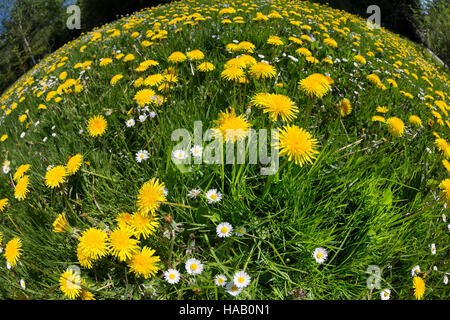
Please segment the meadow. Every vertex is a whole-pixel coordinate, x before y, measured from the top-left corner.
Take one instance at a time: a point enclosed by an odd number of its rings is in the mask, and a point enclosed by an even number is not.
[[[0,96],[0,150],[3,156],[0,177],[0,297],[4,299],[317,299],[449,299],[449,244],[450,226],[446,216],[450,200],[449,87],[449,73],[424,48],[382,28],[369,28],[365,19],[321,5],[300,1],[227,1],[185,0],[143,10],[91,31],[50,54]],[[258,145],[266,145],[270,156],[279,156],[279,169],[272,175],[261,174],[262,163],[224,163],[224,153],[217,158],[219,163],[198,160],[213,146],[244,143],[246,159],[251,156],[250,129],[277,130]],[[182,128],[194,135],[194,122],[201,121],[204,131],[212,128],[212,137],[180,149],[171,138],[174,131]]]

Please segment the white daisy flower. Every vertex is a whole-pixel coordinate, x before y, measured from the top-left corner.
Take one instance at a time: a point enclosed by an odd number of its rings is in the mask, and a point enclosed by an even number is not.
[[[20,281],[20,283],[21,287],[25,290],[26,289],[25,282],[22,278]]]
[[[221,223],[217,226],[216,231],[217,235],[222,238],[230,236],[233,230],[233,228],[231,224],[227,222],[222,222],[224,223]]]
[[[42,141],[45,143],[47,141],[48,137],[44,137]]]
[[[242,288],[237,287],[233,282],[232,282],[228,284],[226,288],[228,293],[233,296],[237,296],[238,295],[242,292]]]
[[[164,197],[168,197],[167,196],[169,192],[168,189],[164,187],[165,188],[162,188],[159,190],[162,194]]]
[[[319,247],[315,249],[313,253],[313,257],[314,257],[317,263],[323,263],[327,258],[328,254],[326,249]]]
[[[446,275],[444,275],[443,282],[446,286],[448,283],[448,276]]]
[[[432,244],[431,245],[431,252],[433,255],[436,254],[436,247],[434,243]]]
[[[203,270],[203,264],[198,260],[194,258],[192,258],[187,260],[185,266],[187,273],[191,275],[200,274]]]
[[[411,271],[411,274],[413,277],[416,276],[421,272],[420,267],[421,266],[417,265],[413,267]]]
[[[445,224],[447,221],[446,215],[444,214],[442,214],[442,219]]]
[[[152,119],[153,118],[156,116],[156,112],[152,111],[150,111],[149,115]]]
[[[241,227],[236,228],[235,231],[235,235],[238,236],[243,236],[246,232],[246,228],[241,226]]]
[[[234,274],[233,279],[234,284],[239,288],[243,288],[248,286],[250,283],[251,279],[249,275],[244,271],[239,271]]]
[[[225,286],[227,282],[227,278],[223,275],[217,275],[215,278],[215,282],[216,286]]]
[[[433,266],[433,270],[436,271],[438,271],[438,267],[437,266]]]
[[[214,202],[220,202],[222,198],[222,194],[215,189],[211,189],[206,192],[206,197],[208,201],[208,204],[210,204]]]
[[[133,119],[128,119],[126,122],[126,126],[129,127],[133,127],[135,124],[135,120]]]
[[[136,153],[135,158],[138,163],[140,163],[144,160],[148,159],[149,158],[148,151],[146,150],[141,150]]]
[[[3,166],[2,169],[4,174],[8,174],[10,170],[9,166]]]
[[[187,157],[187,153],[183,150],[175,150],[172,152],[172,156],[176,159],[179,160],[183,160]]]
[[[9,271],[11,269],[11,265],[7,262],[6,263],[6,267]]]
[[[26,133],[24,132],[22,132],[20,136],[20,138],[23,138],[24,137]]]
[[[52,133],[52,137],[55,137],[56,135],[56,133]]]
[[[385,290],[381,291],[380,296],[381,296],[381,300],[388,300],[390,299],[390,295],[391,293],[390,289],[383,289]]]
[[[139,118],[139,120],[141,123],[145,121],[147,117],[147,115],[143,114],[145,115],[140,115]]]
[[[168,269],[168,270],[164,272],[164,277],[166,281],[170,284],[175,284],[179,282],[180,278],[180,274],[177,270],[173,269]]]
[[[187,196],[190,198],[196,198],[201,192],[201,190],[199,189],[192,189],[188,192]]]
[[[200,157],[202,156],[203,148],[203,147],[196,145],[194,146],[190,149],[190,151],[191,155],[195,157]]]

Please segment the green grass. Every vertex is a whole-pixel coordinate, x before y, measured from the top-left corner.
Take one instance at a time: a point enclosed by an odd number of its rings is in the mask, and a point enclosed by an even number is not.
[[[168,201],[174,205],[162,204],[158,213],[160,225],[154,235],[140,243],[154,248],[161,261],[159,274],[147,280],[135,276],[125,263],[108,256],[95,263],[93,270],[82,269],[81,275],[89,283],[96,299],[234,299],[223,288],[214,286],[213,277],[221,272],[230,280],[235,271],[244,270],[253,278],[237,299],[293,299],[292,291],[302,289],[306,299],[380,299],[380,290],[389,287],[392,299],[413,299],[411,268],[417,264],[427,274],[425,299],[449,299],[450,291],[443,281],[444,273],[448,271],[449,231],[441,216],[445,211],[437,185],[449,175],[440,161],[444,159],[434,145],[433,130],[445,139],[448,135],[448,125],[426,125],[433,116],[421,96],[428,94],[441,101],[435,90],[442,90],[448,100],[448,71],[441,69],[421,53],[422,48],[383,30],[366,30],[364,20],[339,11],[305,2],[291,3],[282,1],[276,9],[264,2],[256,2],[256,10],[236,12],[249,23],[224,25],[216,12],[199,11],[207,19],[196,26],[176,24],[183,29],[177,33],[169,25],[167,37],[146,48],[140,44],[156,17],[164,14],[170,21],[174,13],[192,14],[201,5],[222,8],[227,1],[187,1],[154,8],[136,15],[146,19],[124,34],[125,18],[99,29],[104,40],[90,43],[91,34],[85,35],[49,56],[8,90],[0,100],[7,110],[14,101],[19,105],[8,115],[2,115],[0,134],[8,134],[8,139],[0,144],[5,159],[11,160],[11,174],[22,164],[30,163],[31,189],[24,202],[15,200],[10,175],[0,174],[0,198],[9,198],[10,205],[0,216],[0,230],[3,235],[3,246],[15,236],[23,240],[23,253],[13,270],[6,270],[4,255],[0,259],[0,297],[7,299],[64,299],[58,284],[59,275],[70,265],[77,265],[77,239],[69,234],[53,233],[52,223],[60,212],[65,212],[71,226],[80,230],[91,227],[113,230],[118,212],[135,212],[138,191],[145,181],[157,176],[169,190]],[[222,179],[222,166],[209,164],[192,165],[192,172],[182,172],[169,158],[176,141],[169,139],[175,129],[184,128],[193,133],[194,121],[202,121],[204,130],[213,127],[219,112],[234,104],[233,84],[220,78],[224,62],[238,54],[229,54],[224,47],[233,40],[253,42],[257,49],[253,55],[262,54],[277,70],[277,78],[263,83],[250,79],[248,86],[238,85],[236,112],[245,113],[253,95],[264,90],[288,95],[301,110],[293,123],[302,127],[307,98],[297,87],[298,81],[313,73],[328,73],[333,80],[332,91],[322,99],[313,101],[313,109],[306,128],[320,143],[320,153],[312,165],[301,167],[291,162],[273,178],[266,197],[262,196],[268,177],[260,175],[261,165],[225,165]],[[192,75],[189,61],[177,65],[179,81],[162,107],[151,106],[157,117],[139,123],[139,110],[132,98],[139,89],[132,84],[139,77],[161,72],[170,65],[166,58],[174,51],[185,52],[199,48],[217,68],[206,76],[198,72]],[[315,42],[303,44],[319,59],[330,56],[349,62],[310,64],[294,52],[300,46],[288,41],[289,36],[309,33],[289,23],[289,19],[298,20],[320,32]],[[60,188],[53,190],[44,185],[47,165],[66,165],[68,155],[83,154],[86,164]],[[81,69],[74,69],[75,64],[92,59],[92,66],[82,74],[83,92],[61,95],[62,102],[45,101],[46,94],[63,82],[56,77],[65,70],[70,78],[78,79]],[[338,26],[360,36],[359,48],[353,44],[349,33],[344,37],[329,27],[328,34],[338,42],[338,48],[330,49],[322,44],[323,35],[316,22],[319,16],[330,23],[342,16],[348,18]],[[404,73],[397,80],[398,88],[379,89],[365,79],[376,70],[387,70],[390,74],[379,74],[383,82],[397,72],[392,65],[398,60],[408,64],[409,72],[418,74],[418,80]],[[385,117],[396,116],[406,123],[406,132],[403,137],[392,137],[384,124],[370,121],[379,105],[390,109]],[[87,119],[96,114],[104,114],[109,126],[104,136],[93,138],[87,132]],[[192,188],[217,189],[224,195],[221,203],[208,205],[203,194],[191,200],[186,195]],[[245,226],[247,232],[243,237],[217,238],[215,226],[225,220],[235,227]],[[271,120],[257,108],[253,107],[247,117],[254,129],[266,128]],[[196,277],[187,275],[183,262],[194,256],[205,264],[204,272]],[[102,57],[113,57],[114,50],[135,54],[135,61],[123,62],[113,58],[113,63],[104,67],[97,66]],[[273,10],[282,12],[284,7],[290,17],[262,22],[251,21],[257,10],[267,15]],[[381,269],[381,288],[369,290],[367,268],[373,264]],[[164,281],[162,271],[173,266],[184,275],[179,284],[171,285]],[[340,117],[336,104],[345,97],[351,100],[353,109],[348,117]],[[317,264],[311,254],[317,246],[327,248],[329,256],[324,264]],[[154,59],[161,64],[142,73],[133,70],[145,59]],[[55,76],[56,84],[39,97],[40,79]],[[286,45],[276,49],[265,43],[270,34],[281,36]],[[151,158],[139,164],[135,159],[135,152],[147,149]],[[413,113],[422,119],[425,127],[415,128],[407,122]],[[359,52],[369,63],[355,68],[352,57]],[[105,41],[107,28],[118,28],[122,35]],[[182,224],[174,239],[164,234],[172,232],[175,222]],[[124,76],[114,87],[108,83],[116,73]],[[420,77],[426,73],[434,85],[432,91],[427,90],[428,83]],[[68,57],[66,64],[48,73],[63,57]],[[125,121],[132,117],[137,121],[134,127],[126,128]],[[16,119],[26,111],[29,119],[22,124]],[[374,42],[384,43],[384,52],[377,52]],[[413,101],[401,94],[400,90],[414,94]],[[295,63],[281,53],[296,56],[300,61]],[[21,278],[27,283],[25,291],[18,285]],[[437,253],[432,255],[429,246],[436,243]],[[129,36],[135,31],[141,34],[140,40]],[[48,110],[37,110],[40,103],[47,105]],[[311,17],[299,8],[311,8]],[[285,124],[280,121],[271,125],[274,129]],[[173,225],[163,218],[167,215],[173,218]],[[32,75],[35,83],[23,84]],[[430,64],[422,68],[413,61]],[[369,50],[375,53],[374,58],[366,55]],[[244,3],[237,1],[235,7],[240,8]]]

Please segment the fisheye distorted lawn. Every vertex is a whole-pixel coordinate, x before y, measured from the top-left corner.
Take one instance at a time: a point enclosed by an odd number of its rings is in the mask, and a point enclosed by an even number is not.
[[[48,56],[3,93],[0,99],[0,147],[3,159],[0,177],[0,296],[5,299],[439,299],[449,299],[447,281],[450,226],[446,216],[450,199],[449,102],[449,74],[421,47],[382,29],[370,29],[363,18],[324,6],[301,1],[196,1],[179,1],[167,5],[150,8],[87,33]],[[226,146],[244,146],[232,161],[226,161]],[[173,132],[184,132],[185,146],[173,138]],[[263,171],[274,165],[275,171]]]

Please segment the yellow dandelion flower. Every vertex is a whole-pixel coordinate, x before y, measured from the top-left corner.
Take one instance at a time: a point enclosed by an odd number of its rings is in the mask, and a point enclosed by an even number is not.
[[[8,137],[8,135],[7,134],[3,134],[0,138],[1,143],[2,142],[5,141]]]
[[[141,212],[137,212],[132,215],[132,219],[129,228],[138,239],[140,239],[141,235],[144,239],[148,238],[152,234],[153,234],[156,229],[159,225],[157,218],[153,213],[148,213],[146,214]]]
[[[31,178],[27,175],[24,176],[18,180],[16,185],[14,194],[15,198],[19,200],[20,201],[24,200],[29,191],[29,189],[28,189],[30,184],[29,179]]]
[[[338,46],[337,42],[334,39],[330,38],[325,38],[323,41],[324,44],[330,47],[337,48],[335,47],[339,47]]]
[[[83,232],[79,240],[79,245],[83,253],[87,258],[92,259],[96,259],[100,258],[104,256],[108,253],[108,235],[104,231],[97,229],[93,228],[89,228]]]
[[[251,125],[244,117],[243,115],[236,116],[234,109],[229,113],[228,110],[219,113],[219,119],[214,121],[217,127],[213,128],[214,133],[215,137],[220,138],[224,141],[233,141],[240,140],[246,137],[248,133],[248,130]]]
[[[84,288],[90,288],[84,279],[81,279],[81,285],[82,289],[80,294],[80,298],[83,300],[96,300],[92,292]]]
[[[31,166],[28,164],[24,164],[20,166],[19,167],[16,171],[13,177],[14,181],[18,182],[18,179],[22,178],[26,172],[30,169]]]
[[[4,255],[8,264],[12,267],[14,267],[17,263],[22,253],[22,242],[19,238],[15,237],[7,243],[5,247],[5,251]]]
[[[0,199],[0,212],[3,212],[8,204],[8,201],[10,201],[6,198],[2,199]],[[1,242],[0,240],[0,244],[1,246]]]
[[[318,146],[318,142],[312,135],[302,128],[294,125],[288,125],[277,130],[279,131],[274,133],[274,137],[277,141],[273,144],[279,151],[280,156],[287,155],[288,157],[288,161],[294,160],[294,162],[302,167],[304,164],[313,162],[312,160],[316,158],[315,155],[319,153],[317,150]]]
[[[165,76],[161,74],[154,74],[149,76],[143,81],[144,85],[149,86],[157,86],[161,84],[165,79]]]
[[[366,64],[367,63],[365,58],[361,55],[356,55],[354,58],[356,61],[362,64]]]
[[[448,172],[450,172],[450,162],[448,160],[444,159],[443,161],[442,159],[442,163]]]
[[[390,110],[387,108],[382,106],[378,106],[376,109],[377,112],[382,113],[384,114],[388,112]]]
[[[117,228],[110,233],[110,253],[121,261],[125,261],[131,258],[132,255],[138,251],[139,251],[138,240],[131,238],[132,234],[128,228]]]
[[[196,61],[204,59],[204,53],[201,51],[197,49],[195,50],[193,50],[186,53],[187,58],[190,60]]]
[[[263,110],[264,113],[269,113],[269,118],[273,121],[277,121],[279,117],[285,121],[290,121],[296,117],[296,113],[298,113],[298,109],[294,102],[288,97],[280,94],[263,94],[256,95],[253,99],[253,103],[260,106]]]
[[[249,75],[254,78],[259,80],[260,79],[273,78],[276,74],[276,68],[271,65],[265,62],[257,62],[250,67],[249,71]]]
[[[244,72],[241,68],[237,67],[230,67],[228,68],[227,68],[221,73],[221,77],[229,81],[239,81],[239,79],[245,76]]]
[[[65,177],[66,179],[67,173],[66,168],[63,166],[55,166],[46,172],[45,178],[45,182],[46,186],[53,189],[53,188],[58,187],[62,184],[66,182]]]
[[[131,214],[126,212],[122,212],[121,214],[120,212],[116,218],[117,223],[120,229],[121,228],[125,229],[129,227],[130,227],[132,220],[132,216]]]
[[[149,89],[144,89],[139,91],[135,94],[134,99],[139,105],[139,106],[144,107],[144,106],[149,104],[152,103],[152,98],[156,96],[155,92],[153,90]]]
[[[53,223],[53,232],[57,233],[70,232],[71,230],[71,228],[64,214],[65,213],[60,213]]]
[[[80,154],[76,154],[69,159],[66,165],[66,171],[68,175],[74,175],[80,168],[83,162],[83,156]]]
[[[417,298],[415,299],[421,300],[423,297],[425,290],[425,282],[421,277],[416,276],[413,278],[413,282],[414,296]]]
[[[439,138],[435,140],[435,144],[440,152],[448,159],[450,158],[450,144],[443,138]]]
[[[321,98],[329,92],[331,87],[330,84],[330,79],[323,75],[318,73],[315,73],[300,81],[299,82],[299,88],[309,96],[314,97]]]
[[[140,189],[137,198],[137,204],[139,212],[145,214],[149,213],[154,213],[159,207],[161,202],[167,202],[166,198],[164,194],[164,190],[165,186],[163,182],[159,182],[158,178],[152,178],[152,179],[144,183]]]
[[[112,63],[113,60],[110,58],[102,58],[100,61],[99,65],[101,66],[105,66],[111,63]]]
[[[92,262],[96,260],[95,259],[91,259],[86,256],[81,247],[80,244],[78,244],[77,249],[77,256],[79,263],[83,268],[90,269],[92,268]]]
[[[212,63],[208,62],[203,62],[197,66],[197,70],[201,72],[209,72],[214,70],[215,68],[215,67]]]
[[[82,289],[80,283],[81,285],[81,280],[80,276],[76,273],[76,271],[69,268],[61,274],[59,281],[60,286],[60,290],[64,293],[64,295],[70,299],[74,299],[80,296],[81,291]]]
[[[409,118],[409,122],[416,127],[422,127],[422,123],[421,119],[417,116],[415,115],[411,115]]]
[[[145,246],[144,246],[140,252],[134,254],[129,262],[130,270],[136,274],[136,276],[142,276],[146,279],[151,277],[155,275],[159,270],[159,268],[157,264],[160,260],[159,256],[154,256],[155,251]]]
[[[177,52],[173,52],[168,58],[168,61],[172,63],[180,63],[185,61],[186,59],[187,58],[185,54],[179,51],[175,51]]]
[[[101,115],[97,115],[93,117],[91,117],[88,121],[88,126],[87,128],[89,133],[92,137],[101,136],[104,134],[107,128],[107,123],[106,119],[102,116]]]
[[[115,75],[111,78],[110,83],[110,85],[115,85],[119,80],[123,78],[123,75],[122,74],[119,74]]]
[[[385,120],[388,128],[389,133],[395,137],[399,137],[403,136],[404,132],[404,122],[400,119],[396,117],[391,117]]]
[[[352,110],[351,102],[346,98],[344,98],[338,105],[338,107],[340,111],[341,116],[344,117],[350,114]]]

